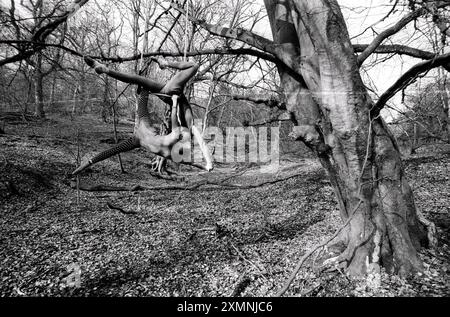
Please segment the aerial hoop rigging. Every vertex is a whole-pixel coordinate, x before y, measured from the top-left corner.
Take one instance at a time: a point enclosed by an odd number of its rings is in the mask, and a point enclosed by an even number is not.
[[[185,21],[184,40],[184,52],[183,61],[187,61],[187,52],[189,43],[188,40],[188,36],[189,14],[189,0],[186,0],[186,5],[185,3],[186,9]]]

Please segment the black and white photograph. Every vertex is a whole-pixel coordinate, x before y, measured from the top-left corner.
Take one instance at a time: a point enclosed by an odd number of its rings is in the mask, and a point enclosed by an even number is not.
[[[314,298],[441,298],[450,297],[450,0],[0,0],[0,298],[152,298],[171,301],[167,312],[222,313],[280,314],[283,299],[291,304]]]

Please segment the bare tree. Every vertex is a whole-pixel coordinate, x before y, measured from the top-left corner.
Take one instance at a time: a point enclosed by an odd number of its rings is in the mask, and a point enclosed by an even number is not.
[[[61,57],[59,48],[56,52],[56,60],[47,57],[50,65],[48,69],[44,70],[44,59],[46,56],[42,51],[46,46],[46,42],[50,34],[56,30],[83,5],[88,1],[86,0],[76,0],[67,9],[62,9],[62,1],[56,1],[50,5],[48,5],[42,1],[21,1],[20,5],[30,12],[33,24],[25,23],[29,21],[17,14],[15,8],[15,2],[11,0],[10,9],[10,22],[15,32],[15,38],[3,40],[4,43],[8,43],[17,53],[13,55],[0,60],[0,66],[6,64],[24,60],[34,68],[34,76],[35,115],[39,117],[45,117],[44,106],[43,78],[51,73],[58,65],[58,59]],[[57,43],[52,43],[57,47],[63,44],[65,36],[65,28],[59,28],[59,36],[57,36]],[[63,11],[57,18],[53,17]],[[27,21],[22,24],[21,21]]]
[[[412,23],[430,17],[445,38],[448,30],[444,12],[449,2],[407,1],[408,6],[404,16],[393,25],[378,33],[369,44],[352,45],[340,6],[336,0],[264,0],[272,32],[272,40],[253,32],[253,23],[244,23],[249,17],[241,13],[242,1],[233,2],[236,7],[231,11],[220,11],[218,16],[211,11],[226,4],[219,2],[192,5],[187,15],[187,5],[172,2],[170,8],[158,2],[162,12],[151,21],[149,29],[163,33],[162,41],[155,51],[143,53],[136,50],[127,56],[96,56],[104,61],[113,62],[135,61],[154,56],[186,56],[209,62],[202,70],[211,68],[203,75],[216,84],[223,82],[237,86],[238,71],[224,68],[217,61],[231,62],[226,57],[233,57],[233,67],[239,66],[240,70],[246,69],[258,59],[265,60],[277,66],[280,86],[274,87],[278,99],[268,98],[264,100],[251,96],[237,96],[232,99],[253,101],[257,104],[276,105],[284,108],[296,124],[291,135],[306,144],[315,154],[328,174],[338,202],[343,225],[327,244],[333,252],[331,260],[323,264],[340,264],[352,275],[379,273],[382,265],[390,271],[405,275],[423,269],[418,253],[420,247],[434,244],[433,225],[424,219],[415,205],[413,194],[407,181],[396,141],[380,113],[393,96],[415,82],[420,75],[438,67],[450,70],[450,53],[425,51],[394,43],[387,46],[386,41]],[[401,75],[394,84],[377,98],[371,96],[361,77],[362,67],[370,61],[371,56],[385,54],[407,55],[422,60]],[[195,32],[183,32],[181,16],[188,17]],[[23,55],[0,61],[0,65],[23,59]],[[187,52],[179,38],[188,39],[189,46]],[[68,48],[61,48],[75,55],[81,54]],[[39,46],[26,53],[31,54],[38,52]],[[159,18],[167,13],[167,21]],[[220,17],[225,12],[229,15]]]
[[[416,250],[430,242],[425,223],[415,207],[412,191],[405,177],[400,155],[396,142],[380,115],[380,111],[388,100],[416,75],[432,68],[444,65],[450,61],[450,56],[445,54],[416,65],[398,80],[377,102],[373,102],[359,74],[359,67],[369,55],[375,52],[385,38],[395,33],[409,22],[427,13],[423,8],[398,23],[395,28],[379,36],[356,58],[339,5],[335,0],[310,1],[306,0],[281,1],[275,0],[266,0],[265,4],[270,19],[274,42],[243,29],[231,29],[193,18],[191,19],[213,34],[243,42],[276,57],[287,108],[295,116],[298,126],[294,128],[293,135],[307,144],[317,155],[328,174],[336,193],[345,227],[332,243],[340,253],[333,261],[346,267],[350,274],[356,275],[379,271],[380,265],[404,275],[423,268]]]

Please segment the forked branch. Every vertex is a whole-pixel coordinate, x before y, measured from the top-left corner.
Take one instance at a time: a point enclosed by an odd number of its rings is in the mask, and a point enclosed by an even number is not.
[[[0,60],[0,66],[19,61],[23,60],[31,56],[37,52],[45,48],[45,41],[50,34],[57,29],[58,26],[65,22],[77,12],[82,6],[86,4],[89,0],[74,0],[72,4],[60,15],[52,21],[48,23],[40,28],[31,36],[30,43],[32,43],[30,47],[22,51],[19,51],[16,55]]]

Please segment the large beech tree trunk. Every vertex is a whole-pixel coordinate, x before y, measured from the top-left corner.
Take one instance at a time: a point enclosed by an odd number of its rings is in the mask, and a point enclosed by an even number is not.
[[[407,182],[399,150],[393,137],[380,116],[371,112],[373,103],[362,81],[357,61],[340,8],[335,0],[265,0],[274,39],[288,58],[302,60],[302,80],[293,79],[285,69],[279,68],[279,72],[288,110],[292,112],[297,124],[291,135],[302,141],[315,152],[330,178],[338,200],[342,219],[347,224],[337,239],[333,241],[334,250],[339,251],[334,260],[344,266],[351,275],[360,275],[379,271],[380,266],[403,275],[422,269],[422,265],[416,251],[428,241],[425,226],[419,222],[412,192]]]

